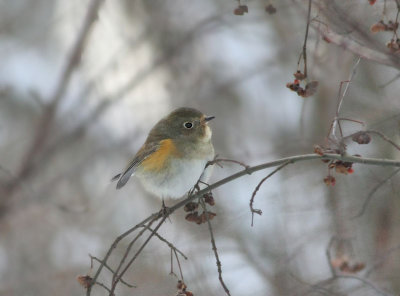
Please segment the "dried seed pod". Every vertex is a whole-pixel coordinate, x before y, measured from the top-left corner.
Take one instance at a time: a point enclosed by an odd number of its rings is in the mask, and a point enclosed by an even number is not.
[[[308,83],[307,83],[305,87],[305,97],[308,97],[314,95],[316,93],[319,83],[318,81],[312,81]]]
[[[325,177],[323,181],[324,181],[324,183],[328,186],[334,186],[336,183],[336,179],[332,176],[328,175],[330,176]]]
[[[276,13],[277,9],[272,5],[270,4],[266,6],[265,9],[266,12],[271,15]]]
[[[352,140],[357,143],[360,144],[369,144],[371,140],[371,136],[368,133],[361,131],[356,133],[352,136]]]
[[[88,289],[92,282],[92,278],[88,275],[84,275],[86,276],[78,276],[77,279],[78,283],[84,287],[84,288]]]
[[[244,13],[244,12],[240,7],[240,6],[236,8],[235,8],[233,13],[236,15],[243,15]]]
[[[239,7],[244,13],[248,13],[248,6],[246,5],[240,5]]]
[[[211,192],[204,194],[203,196],[205,203],[209,204],[210,206],[214,206],[215,204],[215,202],[213,196]]]
[[[296,79],[300,80],[304,80],[306,77],[304,73],[303,73],[299,70],[297,70],[296,73],[293,74]]]
[[[211,220],[216,216],[216,214],[212,212],[207,212],[207,215],[204,211],[199,217],[199,219],[195,222],[198,224],[202,224],[207,222],[207,220]],[[208,219],[207,218],[208,216]]]
[[[336,163],[335,168],[336,173],[339,173],[347,175],[348,173],[348,168],[342,163]]]
[[[196,210],[195,212],[187,214],[185,217],[186,220],[190,222],[197,222],[197,221],[199,217],[198,213]]]
[[[323,154],[324,156],[324,152],[322,147],[318,145],[314,145],[314,153],[315,153],[322,156]]]
[[[187,287],[183,281],[179,280],[178,279],[177,288],[179,290],[186,290]]]
[[[184,211],[187,212],[191,212],[197,209],[198,207],[198,203],[192,202],[187,203],[184,207]]]
[[[374,24],[370,27],[370,31],[373,33],[381,32],[386,30],[386,26],[382,20],[380,21],[379,22]]]

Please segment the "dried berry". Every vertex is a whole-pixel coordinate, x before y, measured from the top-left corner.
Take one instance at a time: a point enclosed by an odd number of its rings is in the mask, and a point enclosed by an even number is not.
[[[185,217],[186,220],[190,222],[197,222],[197,221],[199,218],[198,212],[196,210],[195,212],[187,214]]]
[[[234,14],[237,15],[244,15],[244,13],[248,13],[248,9],[247,5],[239,5],[236,9],[235,7]]]
[[[239,7],[244,13],[248,13],[248,6],[246,5],[240,5]]]
[[[321,156],[324,155],[323,149],[322,147],[318,145],[314,145],[314,153],[321,155]]]
[[[266,12],[271,15],[276,13],[277,9],[272,5],[270,4],[266,6],[265,9]]]
[[[198,203],[192,202],[187,203],[184,207],[184,211],[187,212],[191,212],[197,209],[198,207]]]
[[[381,32],[386,30],[386,27],[383,21],[379,21],[379,22],[372,25],[370,29],[371,32],[374,33]]]
[[[207,212],[207,215],[204,211],[199,217],[199,219],[195,222],[198,224],[202,224],[207,222],[207,220],[212,220],[216,215],[215,213],[211,212]]]
[[[213,196],[211,192],[204,194],[203,196],[205,203],[210,204],[208,205],[214,206],[215,204],[215,202]]]
[[[308,97],[314,95],[316,93],[319,83],[318,81],[312,81],[308,83],[307,83],[305,87],[305,93],[306,97]]]
[[[303,73],[299,70],[297,70],[297,72],[293,74],[296,79],[299,80],[304,80],[306,77],[304,73]]]
[[[328,175],[330,176],[325,177],[324,179],[324,183],[328,186],[334,186],[336,182],[336,179],[332,176]]]
[[[234,9],[234,14],[237,15],[243,15],[244,13],[244,11],[239,7],[238,7]]]
[[[352,136],[352,140],[357,143],[360,144],[366,144],[370,143],[371,139],[371,137],[368,133],[361,131],[356,133]]]
[[[92,282],[92,278],[88,275],[84,275],[86,276],[78,276],[77,279],[78,283],[83,286],[83,287],[87,289],[88,288],[89,288]]]

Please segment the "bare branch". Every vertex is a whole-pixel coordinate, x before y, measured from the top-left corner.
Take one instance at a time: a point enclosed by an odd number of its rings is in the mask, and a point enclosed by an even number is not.
[[[336,115],[333,121],[329,136],[333,136],[333,139],[337,139],[336,136],[336,129],[339,125],[340,131],[340,136],[343,137],[343,136],[340,125],[339,119],[339,115],[340,111],[344,98],[346,95],[351,82],[353,78],[356,73],[356,70],[360,62],[361,58],[359,56],[353,67],[352,71],[348,80],[346,81],[341,81],[338,96],[338,103],[336,111]],[[347,83],[343,92],[341,92],[343,83]]]
[[[91,259],[91,266],[93,266],[93,262],[92,262],[93,260],[99,262],[99,263],[103,263],[103,261],[96,257],[91,255],[90,253],[89,255]],[[121,278],[121,282],[130,288],[136,288],[136,286],[128,283],[122,279]],[[104,267],[110,271],[110,272],[114,274],[116,272],[106,264],[104,262]]]
[[[332,275],[334,278],[337,274],[336,271],[333,266],[332,263],[331,253],[330,252],[334,242],[335,242],[336,238],[333,236],[330,240],[327,247],[325,253],[326,251],[327,262],[328,260],[328,265],[330,269]]]
[[[269,174],[260,181],[253,192],[250,201],[250,208],[252,216],[251,225],[252,226],[253,226],[254,216],[255,213],[259,215],[263,214],[261,213],[263,212],[259,209],[254,209],[253,207],[254,199],[257,193],[264,182],[280,170],[286,166],[290,163],[292,162],[288,161],[282,164]]]
[[[178,253],[186,260],[188,259],[186,255],[181,251],[174,246],[174,245],[157,233],[152,229],[151,230],[150,226],[145,225],[141,226],[146,228],[150,231],[154,233],[154,235],[162,241],[166,243],[173,251]]]
[[[157,225],[155,229],[154,230],[145,241],[138,250],[128,263],[127,263],[125,267],[121,272],[116,278],[113,282],[110,295],[114,292],[117,284],[121,279],[122,277],[126,272],[142,251],[144,248],[148,243],[164,222],[168,216],[169,215],[165,215]]]
[[[50,103],[45,108],[39,122],[36,133],[30,146],[26,153],[22,158],[21,166],[17,174],[18,178],[24,178],[30,171],[37,155],[45,145],[52,125],[55,118],[58,106],[64,96],[74,71],[79,64],[81,56],[83,52],[89,36],[90,31],[97,18],[98,12],[104,0],[92,0],[90,3],[86,14],[76,40],[71,49],[65,65],[62,71],[57,85],[53,94],[50,98]],[[9,191],[12,192],[18,180],[10,184]]]
[[[400,168],[391,173],[388,177],[384,179],[375,186],[369,193],[367,197],[363,203],[363,205],[360,211],[354,216],[350,219],[354,219],[359,217],[363,215],[365,212],[369,203],[376,191],[380,188],[400,171]]]
[[[214,253],[215,256],[218,273],[218,277],[222,287],[227,295],[230,296],[230,294],[229,290],[224,282],[223,278],[222,277],[222,265],[219,259],[219,257],[214,237],[212,227],[206,207],[205,203],[203,199],[200,199],[200,202],[204,211],[207,221],[209,231],[211,239],[212,249]]]

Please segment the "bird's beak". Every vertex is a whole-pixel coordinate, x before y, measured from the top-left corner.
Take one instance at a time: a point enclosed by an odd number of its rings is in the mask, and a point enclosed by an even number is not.
[[[209,117],[205,117],[204,120],[206,122],[210,121],[216,117],[214,116],[207,116]]]

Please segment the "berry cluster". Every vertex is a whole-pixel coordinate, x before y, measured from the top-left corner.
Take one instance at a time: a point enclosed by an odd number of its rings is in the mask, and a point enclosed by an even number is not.
[[[235,8],[233,13],[236,15],[245,15],[243,14],[248,13],[248,6],[246,5],[241,5],[239,4],[237,8]]]
[[[399,25],[399,22],[395,22],[390,20],[386,23],[382,20],[380,20],[380,21],[372,25],[370,29],[371,31],[371,32],[375,33],[387,31],[391,31],[393,32],[397,30]]]
[[[193,293],[189,291],[187,291],[187,287],[185,283],[183,281],[179,280],[177,286],[178,291],[176,295],[177,296],[193,296]]]
[[[205,223],[209,220],[212,220],[216,215],[215,213],[208,211],[207,212],[203,211],[200,215],[197,210],[199,205],[199,203],[193,202],[188,202],[184,207],[184,211],[186,212],[190,212],[186,215],[185,219],[190,222],[194,222],[197,224],[201,224]],[[211,192],[210,192],[203,195],[204,201],[205,203],[211,205],[209,206],[214,206],[215,202],[213,196]]]
[[[400,39],[398,38],[397,31],[399,27],[399,23],[396,18],[396,21],[389,20],[387,23],[385,21],[381,20],[378,22],[372,25],[370,29],[372,33],[385,32],[393,32],[393,36],[390,40],[390,41],[386,43],[387,48],[393,53],[400,53]]]
[[[334,169],[336,173],[342,174],[346,175],[351,174],[355,171],[352,167],[353,163],[351,162],[344,162],[340,160],[333,160],[323,159],[322,161],[326,163],[328,163],[328,167],[329,171],[328,176],[327,176],[323,179],[324,183],[328,186],[333,186],[336,184],[336,180],[334,176],[331,175],[331,171]],[[331,153],[340,154],[338,150],[335,150],[324,148],[318,145],[314,145],[314,152],[322,156],[323,155],[327,153]]]
[[[400,53],[400,39],[398,38],[394,39],[393,37],[386,45],[392,53]]]
[[[299,70],[297,70],[297,72],[293,74],[295,78],[293,82],[286,83],[286,87],[295,92],[300,96],[305,98],[315,94],[318,86],[318,81],[312,81],[308,83],[303,87],[300,85],[301,81],[305,79],[306,77],[304,73],[303,73]]]

